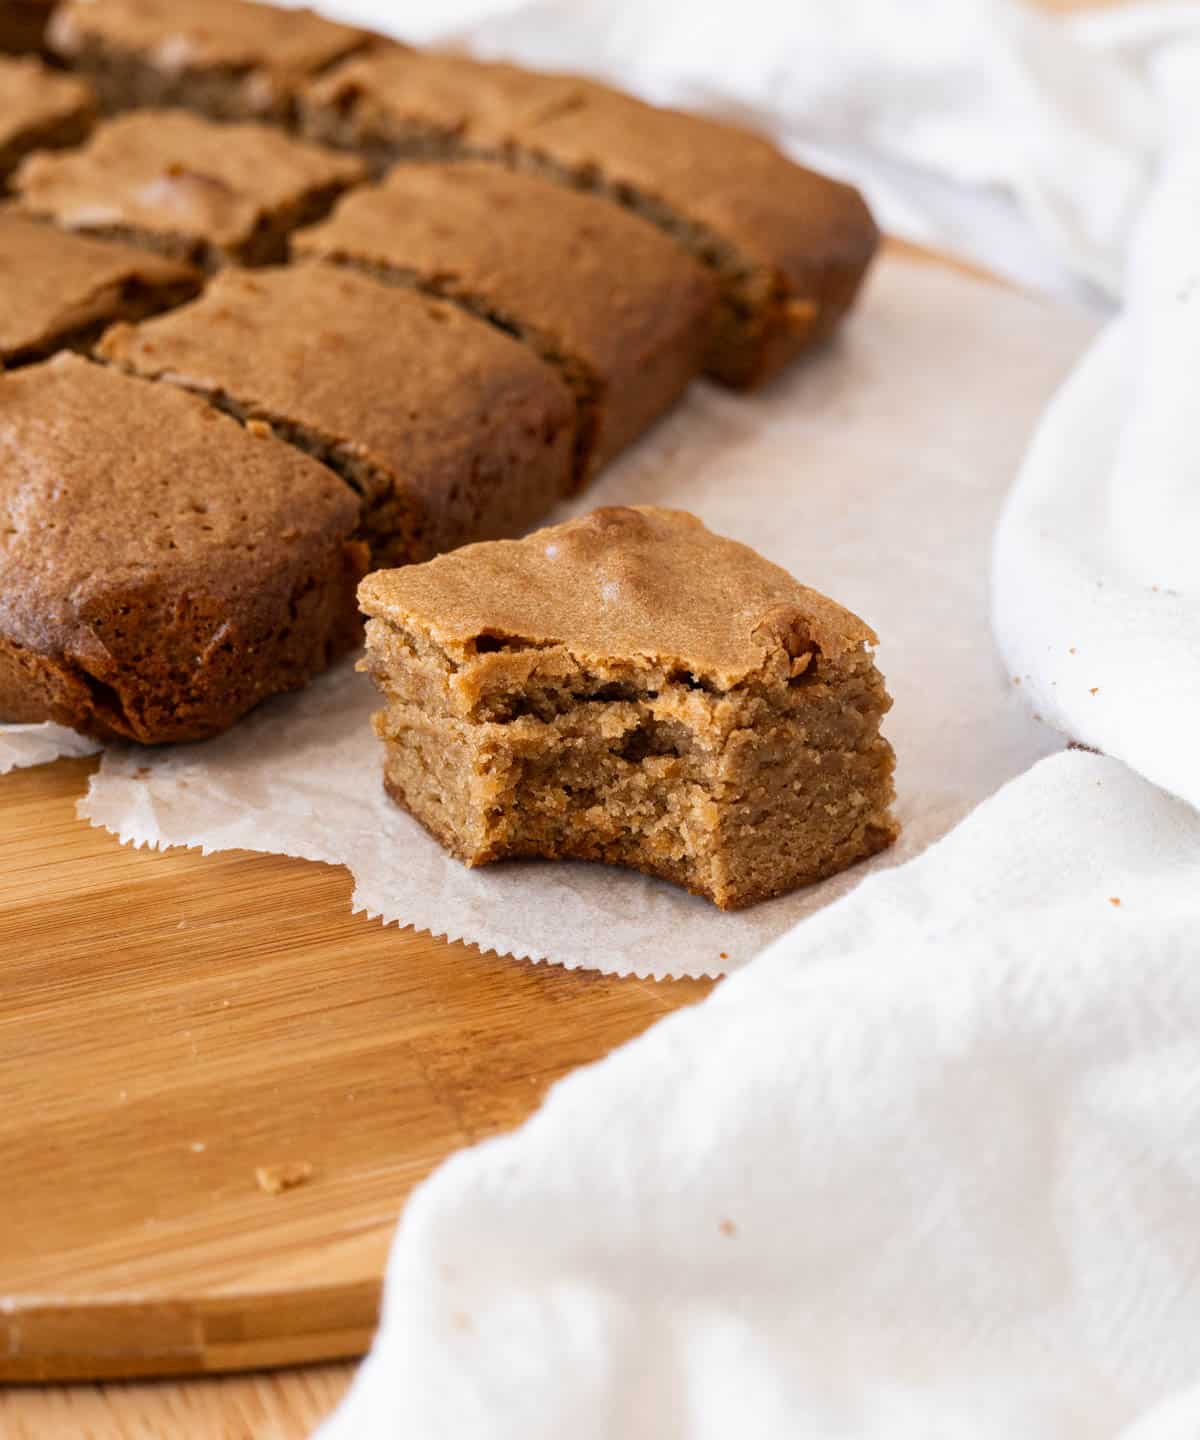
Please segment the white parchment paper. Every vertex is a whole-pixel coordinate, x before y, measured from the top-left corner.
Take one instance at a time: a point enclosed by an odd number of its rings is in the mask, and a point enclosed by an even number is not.
[[[41,765],[59,758],[85,756],[95,753],[100,747],[99,743],[82,736],[64,726],[48,724],[0,724],[0,776],[13,770]]]
[[[919,261],[889,258],[876,271],[863,305],[840,339],[761,395],[745,398],[698,384],[688,402],[570,509],[647,501],[691,509],[716,531],[738,538],[864,616],[881,634],[879,658],[896,703],[885,728],[897,751],[902,840],[891,852],[834,880],[734,915],[640,875],[579,863],[510,862],[472,871],[457,864],[381,791],[379,748],[367,723],[376,701],[370,683],[347,663],[299,695],[276,699],[218,741],[166,750],[110,749],[81,806],[82,815],[136,844],[272,851],[348,866],[356,879],[354,906],[389,920],[512,955],[637,975],[709,975],[735,969],[796,921],[854,885],[865,873],[917,855],[1007,780],[1065,742],[1031,718],[995,654],[987,617],[987,566],[994,521],[1038,413],[1093,329],[1086,317]]]

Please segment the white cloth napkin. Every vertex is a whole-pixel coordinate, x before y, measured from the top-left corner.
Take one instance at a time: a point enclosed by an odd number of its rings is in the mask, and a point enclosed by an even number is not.
[[[696,5],[677,0],[546,0],[479,33],[489,50],[632,77],[648,94],[748,112],[788,140],[804,128],[921,201],[966,185],[964,201],[923,205],[928,224],[1005,211],[1020,265],[1039,248],[1129,304],[1052,406],[1015,488],[997,538],[994,592],[997,636],[1025,696],[1050,721],[1113,758],[1070,753],[1041,761],[915,862],[878,876],[791,932],[705,1001],[561,1085],[521,1131],[457,1155],[412,1196],[396,1236],[378,1344],[323,1440],[423,1437],[869,1437],[1174,1440],[1200,1435],[1200,981],[1200,598],[1196,562],[1200,522],[1200,195],[1190,97],[1200,92],[1200,16],[1195,5],[1153,5],[1067,28],[998,0]]]
[[[872,878],[725,982],[705,1004],[667,1019],[601,1064],[567,1078],[523,1130],[454,1156],[409,1202],[390,1261],[382,1333],[326,1440],[468,1437],[593,1440],[776,1440],[789,1436],[1049,1440],[1116,1436],[1200,1378],[1200,978],[1197,962],[1200,816],[1111,760],[1071,752],[1042,762],[911,865]]]
[[[1173,142],[1130,258],[1127,310],[1102,336],[1047,414],[998,529],[994,570],[994,618],[998,640],[1010,666],[1026,686],[1030,701],[1048,720],[1083,743],[1122,758],[1156,783],[1200,806],[1200,106],[1192,114],[1181,104]],[[1200,25],[1193,79],[1200,80]]]

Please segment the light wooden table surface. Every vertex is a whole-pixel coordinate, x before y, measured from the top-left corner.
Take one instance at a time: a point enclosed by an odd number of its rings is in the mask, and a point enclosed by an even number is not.
[[[200,1380],[0,1389],[0,1440],[58,1440],[58,1436],[82,1440],[160,1440],[169,1436],[185,1440],[303,1440],[337,1403],[350,1382],[355,1366],[336,1364],[293,1371]],[[1115,0],[1038,0],[1045,8],[1063,11],[1097,7]]]

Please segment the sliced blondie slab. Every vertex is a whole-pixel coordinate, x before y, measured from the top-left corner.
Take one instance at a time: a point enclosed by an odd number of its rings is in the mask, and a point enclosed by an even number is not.
[[[856,190],[796,165],[765,138],[728,123],[654,107],[589,80],[481,63],[464,57],[398,49],[349,60],[312,83],[300,100],[302,123],[312,137],[358,149],[380,161],[412,156],[476,154],[598,193],[654,221],[717,273],[723,301],[707,367],[731,386],[748,387],[770,378],[807,347],[828,334],[852,304],[877,245],[878,233],[869,211]]]
[[[891,703],[870,651],[876,637],[861,620],[742,545],[713,534],[684,512],[640,507],[605,509],[517,541],[470,546],[425,565],[371,574],[360,587],[360,604],[368,617],[366,666],[387,700],[375,726],[385,745],[385,786],[449,851],[473,867],[509,856],[588,859],[624,865],[676,882],[726,908],[738,908],[837,872],[893,842],[893,753],[879,726]]]
[[[302,264],[288,268],[222,272],[196,303],[135,328],[120,325],[105,336],[99,356],[136,373],[189,387],[242,419],[266,422],[279,435],[336,470],[361,497],[360,533],[371,545],[374,564],[401,564],[430,557],[468,541],[520,533],[543,517],[570,487],[575,405],[564,383],[526,347],[453,305],[332,267]]]
[[[270,694],[298,687],[356,642],[361,633],[354,604],[354,588],[365,567],[365,547],[349,539],[359,510],[353,496],[332,472],[268,435],[252,433],[195,396],[121,375],[71,353],[0,377],[0,721],[56,721],[90,734],[154,743],[198,739],[221,732]]]
[[[655,227],[592,196],[576,193],[547,181],[474,162],[407,165],[397,168],[383,185],[348,194],[326,222],[294,236],[292,251],[349,266],[452,299],[527,343],[562,375],[576,396],[580,417],[576,469],[579,483],[626,448],[677,401],[702,367],[714,320],[716,289],[707,271]]]
[[[118,117],[99,126],[83,149],[62,153],[39,153],[26,158],[13,179],[20,209],[69,229],[135,244],[211,270],[228,263],[258,265],[284,259],[290,230],[321,218],[347,187],[364,177],[361,161],[293,138],[261,123],[219,124],[177,110],[143,111]]]
[[[183,106],[217,119],[287,119],[298,87],[334,62],[370,44],[368,32],[333,22],[304,9],[287,9],[241,0],[68,0],[56,10],[49,31],[49,44],[62,58],[93,81],[107,109]]]
[[[90,87],[79,78],[52,70],[35,57],[6,58],[0,55],[0,188],[24,156],[37,149],[59,148],[79,144],[87,135],[95,119],[95,98]]]
[[[192,267],[130,247],[104,242],[58,230],[7,211],[0,211],[0,365],[10,368],[44,358],[58,349],[87,349],[107,326],[119,320],[135,321],[193,298],[200,288],[203,276]]]

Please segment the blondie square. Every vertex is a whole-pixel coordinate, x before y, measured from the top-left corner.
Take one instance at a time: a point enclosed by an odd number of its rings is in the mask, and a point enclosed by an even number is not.
[[[675,882],[727,909],[739,908],[840,871],[893,842],[893,751],[879,730],[890,701],[870,650],[876,637],[861,620],[740,544],[717,536],[685,512],[640,507],[606,509],[519,540],[471,546],[421,566],[372,574],[360,585],[360,603],[368,617],[366,666],[387,700],[375,726],[385,745],[385,787],[453,854],[472,867],[513,855],[587,859],[631,867]]]
[[[575,416],[571,395],[557,375],[524,346],[453,305],[332,267],[301,265],[278,269],[222,272],[195,304],[137,327],[119,326],[106,336],[98,351],[103,358],[134,372],[192,388],[243,419],[259,421],[338,472],[359,495],[362,507],[360,527],[378,565],[423,560],[468,541],[520,533],[543,517],[569,487]]]
[[[253,433],[191,394],[120,375],[73,354],[0,376],[0,721],[56,721],[90,734],[151,743],[197,739],[219,733],[272,693],[299,687],[359,638],[353,590],[365,567],[365,549],[350,539],[359,507],[344,483],[324,467],[268,435]]]
[[[182,106],[217,119],[286,119],[290,115],[297,87],[329,65],[367,46],[372,38],[364,31],[333,22],[304,9],[287,9],[241,0],[67,0],[55,13],[49,31],[50,46],[75,69],[91,78],[107,109]]]
[[[7,58],[0,55],[0,188],[24,156],[34,150],[72,146],[85,139],[94,121],[95,101],[90,87],[80,79],[50,69],[33,56]]]
[[[203,277],[194,268],[140,250],[64,232],[7,211],[0,211],[0,366],[13,367],[46,357],[57,349],[88,349],[108,325],[119,320],[133,321],[181,303],[197,294]]]
[[[321,218],[345,188],[363,178],[364,168],[359,160],[299,141],[269,126],[254,123],[218,124],[178,110],[145,110],[101,123],[84,148],[69,152],[32,154],[18,169],[13,182],[21,211],[54,221],[63,228],[132,243],[211,270],[223,264],[261,265],[284,259],[290,230]]]
[[[581,418],[576,465],[578,483],[619,454],[677,401],[701,369],[714,322],[716,290],[708,272],[672,240],[637,217],[597,199],[537,178],[476,162],[403,164],[380,186],[348,194],[327,222],[294,236],[293,252],[330,260],[450,298],[521,339],[560,372],[575,394]]]
[[[802,351],[829,334],[852,304],[878,243],[878,232],[863,199],[850,187],[796,165],[765,138],[732,124],[651,106],[592,81],[476,62],[464,57],[398,50],[351,59],[312,83],[301,100],[302,121],[310,135],[380,156],[477,154],[516,168],[532,169],[626,206],[657,224],[714,270],[721,287],[722,305],[708,360],[710,374],[743,389],[769,379]]]

